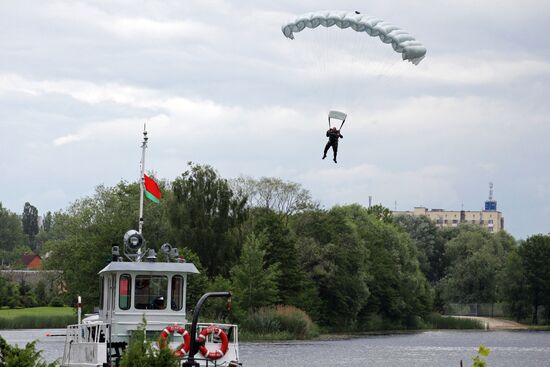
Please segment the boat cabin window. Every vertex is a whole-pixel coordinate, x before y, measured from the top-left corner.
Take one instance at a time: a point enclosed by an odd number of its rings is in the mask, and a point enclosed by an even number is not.
[[[183,277],[179,275],[172,276],[171,291],[171,309],[175,311],[180,311],[183,307],[183,291],[184,287],[183,286],[184,282],[183,281]]]
[[[152,275],[137,275],[135,279],[135,309],[165,309],[166,307],[167,294],[168,280],[166,276]]]
[[[122,274],[119,279],[119,308],[122,310],[128,310],[131,305],[131,276],[128,274]]]

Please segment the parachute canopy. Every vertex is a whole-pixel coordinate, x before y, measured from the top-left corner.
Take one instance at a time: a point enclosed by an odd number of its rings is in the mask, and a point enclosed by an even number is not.
[[[385,43],[391,43],[393,48],[397,52],[402,53],[402,58],[416,65],[425,57],[426,49],[423,45],[407,32],[397,26],[374,17],[361,14],[359,12],[333,11],[321,11],[304,14],[298,17],[294,20],[282,26],[282,31],[285,36],[294,40],[294,34],[299,32],[306,28],[315,28],[321,25],[325,27],[337,26],[342,29],[350,28],[358,32],[364,32],[373,37],[378,37]]]
[[[347,117],[347,115],[346,113],[334,110],[330,110],[328,116],[329,129],[331,126],[331,119],[334,119],[342,121],[340,128],[341,129]]]
[[[331,110],[328,116],[330,121],[331,117],[333,119],[337,119],[343,121],[346,119],[347,115],[344,113],[339,111]]]

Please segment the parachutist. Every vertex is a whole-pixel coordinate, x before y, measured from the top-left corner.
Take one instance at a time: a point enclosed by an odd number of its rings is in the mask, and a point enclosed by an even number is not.
[[[322,159],[325,159],[328,151],[330,147],[332,147],[334,159],[333,157],[333,162],[337,163],[337,158],[338,142],[339,138],[343,138],[343,135],[341,135],[340,130],[339,131],[336,127],[332,127],[327,130],[326,135],[329,139],[329,140],[326,144],[324,149],[324,153]]]

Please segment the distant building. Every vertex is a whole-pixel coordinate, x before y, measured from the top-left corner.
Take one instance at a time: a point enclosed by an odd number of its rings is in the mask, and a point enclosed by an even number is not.
[[[20,259],[20,262],[25,266],[27,270],[38,270],[42,268],[42,260],[40,256],[38,255],[32,254],[28,254],[30,255],[22,255]]]
[[[455,227],[462,223],[479,226],[486,229],[490,232],[497,232],[504,229],[504,218],[501,212],[497,211],[497,201],[493,199],[493,186],[490,182],[490,189],[489,198],[485,203],[484,210],[476,211],[468,211],[462,210],[456,211],[450,211],[442,209],[428,209],[424,207],[415,207],[413,211],[393,211],[394,216],[402,215],[425,216],[435,222],[436,226],[441,227]]]

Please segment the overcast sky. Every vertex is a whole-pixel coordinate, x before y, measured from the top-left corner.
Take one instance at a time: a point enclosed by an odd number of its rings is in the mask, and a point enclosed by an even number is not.
[[[0,168],[2,172],[0,203],[20,214],[26,201],[37,207],[40,214],[67,208],[72,201],[94,194],[96,185],[138,180],[143,125],[146,121],[150,137],[146,168],[171,181],[185,170],[187,161],[212,165],[224,178],[273,176],[303,184],[323,206],[352,203],[368,204],[368,197],[392,209],[411,210],[415,206],[453,210],[480,210],[488,196],[488,182],[494,182],[494,196],[505,219],[505,228],[517,238],[550,231],[550,41],[550,2],[546,0],[443,0],[303,1],[201,0],[169,1],[0,1]],[[304,30],[293,41],[282,36],[281,25],[305,12],[332,9],[357,10],[399,25],[423,43],[429,52],[418,66],[405,62],[382,41],[349,30],[329,29]],[[328,110],[339,109],[349,114],[342,132],[338,164],[321,159]]]

